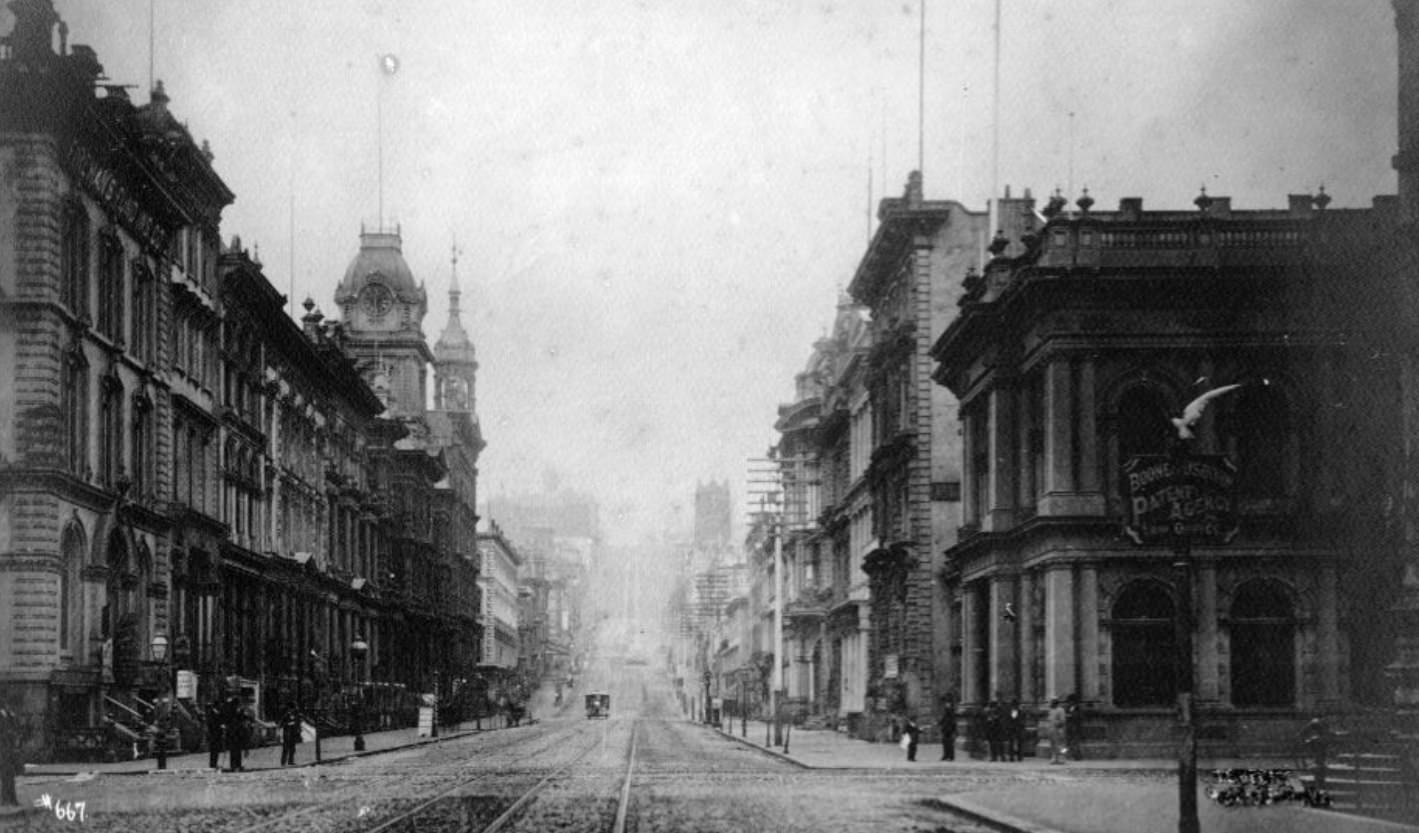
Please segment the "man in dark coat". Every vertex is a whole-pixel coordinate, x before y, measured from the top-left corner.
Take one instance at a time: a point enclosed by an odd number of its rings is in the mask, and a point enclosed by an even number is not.
[[[1003,749],[1003,714],[999,703],[995,700],[990,700],[987,705],[984,714],[986,738],[989,751],[989,761],[1001,761]]]
[[[1021,760],[1024,745],[1025,725],[1024,713],[1018,699],[1013,699],[1005,712],[1005,728],[1006,738],[1005,759],[1017,762]]]
[[[226,745],[229,756],[229,771],[243,771],[242,753],[247,744],[247,727],[245,711],[238,697],[232,695],[226,702],[223,712]]]
[[[205,715],[206,738],[209,752],[209,769],[220,769],[220,755],[225,746],[225,728],[223,711],[218,702],[214,701],[208,704]]]
[[[1065,700],[1065,741],[1068,758],[1074,760],[1082,760],[1082,735],[1083,707],[1077,694],[1071,692]]]
[[[906,749],[908,761],[915,761],[921,730],[917,723],[909,716],[905,717],[902,732],[907,741]]]
[[[954,749],[955,745],[957,716],[956,705],[953,697],[949,696],[945,700],[940,718],[940,723],[942,746],[942,760],[954,760]]]
[[[294,706],[289,706],[283,714],[281,722],[282,743],[281,766],[295,765],[295,753],[296,745],[301,741],[301,729],[302,719],[300,714]]]

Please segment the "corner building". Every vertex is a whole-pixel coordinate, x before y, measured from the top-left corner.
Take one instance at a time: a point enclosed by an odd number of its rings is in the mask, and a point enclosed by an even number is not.
[[[1384,280],[1399,216],[1394,198],[1378,198],[1373,209],[1328,210],[1325,194],[1292,196],[1285,210],[1235,211],[1227,198],[1200,195],[1193,211],[1144,211],[1140,198],[1124,198],[1115,212],[1095,212],[1087,193],[1066,216],[1061,197],[1051,201],[1045,227],[1020,235],[1017,256],[999,249],[982,274],[967,277],[960,314],[934,346],[938,380],[959,397],[965,460],[964,521],[957,544],[947,549],[941,579],[960,602],[950,625],[960,633],[959,672],[965,706],[1015,698],[1042,710],[1051,699],[1077,695],[1085,703],[1085,756],[1165,756],[1175,748],[1177,574],[1169,546],[1137,547],[1122,534],[1128,492],[1121,468],[1135,454],[1164,453],[1177,432],[1168,419],[1205,390],[1234,382],[1242,387],[1212,402],[1196,431],[1195,451],[1226,455],[1237,467],[1239,534],[1224,545],[1194,545],[1196,692],[1203,754],[1230,755],[1289,749],[1308,715],[1388,700],[1382,667],[1390,660],[1385,617],[1400,577],[1400,487],[1405,467],[1400,353],[1408,348],[1390,313],[1402,302],[1397,284]]]
[[[92,48],[66,43],[67,31],[48,0],[15,0],[13,29],[0,42],[0,252],[0,654],[0,691],[21,716],[24,735],[40,748],[102,746],[104,709],[162,689],[164,673],[147,660],[152,637],[169,632],[173,541],[214,560],[223,534],[216,482],[218,424],[210,414],[217,370],[218,219],[233,196],[212,169],[210,156],[167,111],[168,99],[159,84],[147,105],[135,106],[121,85],[102,86],[103,71]]]

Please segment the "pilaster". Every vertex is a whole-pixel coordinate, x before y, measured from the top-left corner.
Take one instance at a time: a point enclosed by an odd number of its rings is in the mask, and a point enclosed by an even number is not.
[[[1100,682],[1099,612],[1097,566],[1091,562],[1080,563],[1078,574],[1078,595],[1079,599],[1078,618],[1079,644],[1080,655],[1078,689],[1081,699],[1088,702],[1097,702],[1103,698]]]
[[[994,575],[989,580],[990,608],[989,624],[990,640],[990,695],[992,699],[1007,701],[1018,695],[1016,667],[1017,652],[1016,643],[1019,633],[1017,615],[1007,615],[1007,610],[1014,611],[1017,607],[1015,597],[1017,580],[1011,575]]]
[[[1057,565],[1045,571],[1045,699],[1063,698],[1077,690],[1076,664],[1074,575],[1069,565]]]
[[[1013,526],[1017,475],[1013,441],[1015,409],[1013,392],[1008,388],[999,386],[989,392],[987,435],[989,447],[990,463],[987,505],[982,527],[984,531],[1005,531]]]
[[[1196,692],[1199,700],[1203,702],[1214,702],[1220,700],[1220,682],[1216,563],[1211,559],[1199,559],[1197,566],[1198,597],[1197,602],[1197,631],[1198,635],[1197,654],[1199,673]]]

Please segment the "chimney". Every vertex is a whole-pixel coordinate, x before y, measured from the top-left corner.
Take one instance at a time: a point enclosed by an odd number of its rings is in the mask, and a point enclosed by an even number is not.
[[[1120,199],[1119,206],[1119,212],[1123,220],[1136,222],[1141,219],[1143,208],[1143,198],[1139,197],[1125,197]]]
[[[1315,197],[1309,194],[1288,194],[1288,205],[1290,217],[1302,218],[1311,216]]]
[[[50,0],[13,0],[8,5],[15,18],[14,27],[8,39],[14,49],[14,57],[22,62],[33,62],[54,56],[53,32],[60,19]]]
[[[1419,0],[1393,0],[1398,39],[1398,152],[1391,161],[1398,175],[1398,192],[1402,225],[1409,226],[1419,225]]]

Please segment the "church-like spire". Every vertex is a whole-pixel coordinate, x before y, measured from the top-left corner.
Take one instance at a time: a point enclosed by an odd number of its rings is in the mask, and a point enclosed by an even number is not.
[[[449,319],[433,351],[436,377],[435,407],[444,410],[473,410],[475,401],[474,391],[477,365],[475,349],[460,320],[460,292],[457,275],[457,268],[460,252],[455,241],[451,247],[451,267],[449,297]]]
[[[448,323],[445,327],[435,348],[435,361],[474,361],[473,345],[462,325],[460,317],[460,304],[461,292],[458,285],[457,266],[460,252],[455,241],[451,247],[451,271],[449,295],[450,302]]]

